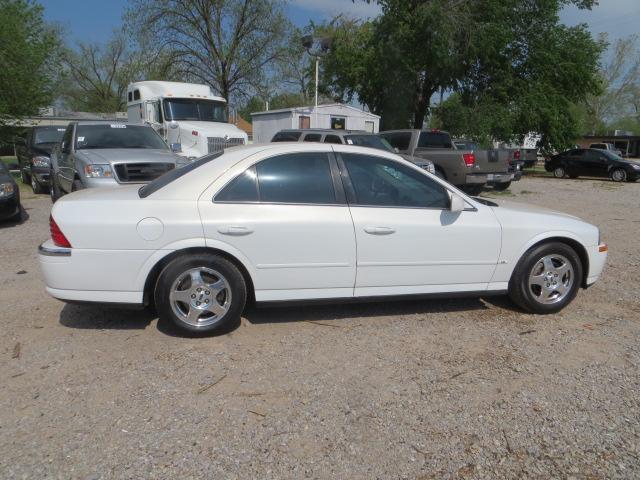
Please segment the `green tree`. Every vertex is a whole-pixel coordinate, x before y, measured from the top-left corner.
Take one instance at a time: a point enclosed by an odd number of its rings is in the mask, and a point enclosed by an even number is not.
[[[54,87],[56,83],[56,65],[60,43],[60,35],[58,29],[46,23],[43,18],[43,7],[30,0],[0,0],[0,83],[0,127],[30,115],[37,114],[40,108],[50,105],[53,99]]]

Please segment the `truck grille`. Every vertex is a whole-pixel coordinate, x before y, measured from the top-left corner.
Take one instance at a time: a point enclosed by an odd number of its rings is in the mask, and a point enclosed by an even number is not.
[[[124,164],[118,164],[114,165],[117,178],[120,183],[140,183],[149,182],[169,171],[175,168],[175,164],[171,163],[126,163]]]
[[[235,138],[213,137],[207,137],[208,145],[208,152],[213,153],[221,151],[226,148],[244,144],[244,138]]]

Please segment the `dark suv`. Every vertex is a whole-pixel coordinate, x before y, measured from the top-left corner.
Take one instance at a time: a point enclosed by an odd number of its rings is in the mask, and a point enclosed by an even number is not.
[[[45,193],[49,186],[50,158],[51,151],[56,144],[60,142],[65,131],[65,127],[59,126],[35,126],[29,130],[25,137],[16,138],[15,143],[16,154],[18,159],[22,182],[26,184],[31,184],[34,194]]]
[[[275,134],[271,141],[276,142],[314,142],[352,145],[377,149],[392,152],[413,163],[431,173],[437,175],[434,164],[429,160],[415,157],[408,155],[399,154],[386,140],[379,135],[357,130],[306,129],[288,129],[282,130]]]

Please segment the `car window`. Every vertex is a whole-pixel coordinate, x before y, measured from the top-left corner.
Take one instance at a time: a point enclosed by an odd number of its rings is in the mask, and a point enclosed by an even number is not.
[[[583,159],[589,161],[598,161],[602,155],[602,152],[595,151],[593,150],[585,150],[584,156]]]
[[[388,141],[391,146],[401,151],[408,150],[411,139],[411,132],[397,132],[395,133],[381,134],[380,136]]]
[[[345,135],[345,140],[347,144],[351,144],[359,146],[367,147],[387,151],[393,152],[393,149],[387,140],[376,135],[362,135],[356,134],[354,135]]]
[[[80,150],[89,149],[111,149],[115,148],[136,149],[151,149],[168,150],[167,146],[162,139],[154,129],[148,126],[138,125],[128,125],[121,123],[107,123],[101,124],[78,125],[76,132],[76,149]]]
[[[259,189],[260,201],[268,203],[298,203],[307,204],[311,203],[326,204],[336,203],[336,198],[332,180],[328,156],[325,152],[306,152],[278,156],[264,160],[256,165]]]
[[[32,141],[34,145],[43,144],[49,144],[56,143],[60,142],[65,132],[65,127],[46,127],[44,128],[35,128],[33,131],[33,139]]]
[[[449,134],[442,132],[424,132],[424,131],[420,133],[417,148],[446,148],[448,149],[453,148],[450,136]]]
[[[449,196],[445,188],[422,173],[400,163],[378,157],[356,154],[341,154],[356,195],[356,203],[360,205],[371,205],[387,207],[415,207],[448,209],[450,204]]]
[[[320,142],[322,135],[317,133],[308,133],[310,134],[306,134],[303,140],[305,142]]]
[[[254,167],[251,167],[231,182],[215,197],[215,201],[226,202],[256,202],[260,199],[258,197],[257,178]]]
[[[342,141],[340,137],[336,135],[326,135],[325,140],[324,138],[324,143],[337,144],[342,144]]]
[[[294,142],[298,141],[301,135],[301,132],[277,132],[274,136],[270,142]]]

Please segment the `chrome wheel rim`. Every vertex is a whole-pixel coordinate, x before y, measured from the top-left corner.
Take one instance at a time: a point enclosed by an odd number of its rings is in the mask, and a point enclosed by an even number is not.
[[[554,174],[557,178],[561,178],[565,176],[564,175],[565,173],[563,168],[559,167],[555,169]]]
[[[627,173],[622,170],[618,169],[612,173],[612,177],[614,181],[624,181]]]
[[[32,190],[35,192],[37,190],[38,186],[37,181],[34,176],[32,176],[31,181]]]
[[[218,322],[226,315],[231,305],[232,295],[229,283],[222,274],[212,269],[204,267],[197,267],[186,271],[177,278],[173,283],[170,290],[170,301],[173,312],[180,320],[195,327],[202,327],[209,326]]]
[[[575,279],[574,271],[571,263],[566,257],[556,254],[550,254],[541,258],[536,262],[531,270],[529,277],[529,290],[535,300],[542,304],[554,304],[560,302],[571,292]]]

